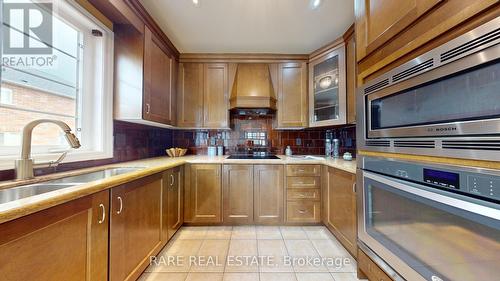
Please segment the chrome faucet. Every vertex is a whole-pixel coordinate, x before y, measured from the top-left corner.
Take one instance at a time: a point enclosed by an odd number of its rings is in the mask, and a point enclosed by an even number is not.
[[[38,119],[40,120],[35,120],[27,124],[23,129],[22,140],[22,144],[21,159],[15,161],[15,166],[16,178],[19,180],[25,179],[29,179],[34,177],[34,168],[49,167],[54,167],[58,166],[61,161],[65,158],[67,152],[64,152],[56,161],[52,161],[44,163],[35,164],[31,156],[31,148],[32,132],[34,128],[38,125],[42,123],[52,123],[58,125],[65,133],[65,137],[70,146],[75,149],[79,148],[81,146],[79,141],[77,137],[71,132],[71,128],[63,121],[48,119]]]

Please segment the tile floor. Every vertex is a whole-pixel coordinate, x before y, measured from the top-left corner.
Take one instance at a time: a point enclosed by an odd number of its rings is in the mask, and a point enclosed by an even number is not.
[[[359,281],[356,277],[356,262],[327,229],[321,226],[296,227],[260,226],[216,226],[212,227],[183,227],[178,232],[140,277],[139,281],[193,281],[197,280],[210,281],[348,281]]]

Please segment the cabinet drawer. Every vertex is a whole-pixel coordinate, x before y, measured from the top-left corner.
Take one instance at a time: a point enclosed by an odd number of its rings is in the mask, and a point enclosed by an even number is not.
[[[289,189],[291,190],[287,190],[287,200],[305,199],[312,200],[320,200],[320,189]]]
[[[321,174],[321,166],[319,165],[287,165],[286,168],[286,172],[287,176],[320,176]]]
[[[320,201],[304,200],[299,201],[291,201],[287,202],[287,222],[308,222],[312,223],[316,222],[320,222]]]
[[[386,281],[392,281],[392,280],[383,270],[379,268],[377,264],[370,259],[363,251],[358,248],[358,265],[362,272],[365,273],[369,280]]]
[[[287,177],[287,188],[291,189],[300,188],[320,188],[321,184],[320,177]]]

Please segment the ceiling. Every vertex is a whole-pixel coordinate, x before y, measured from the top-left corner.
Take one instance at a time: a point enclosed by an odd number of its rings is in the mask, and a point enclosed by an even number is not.
[[[322,0],[320,6],[315,9],[311,9],[311,0],[199,0],[199,5],[195,6],[192,0],[139,0],[181,53],[264,53],[305,54],[309,53],[341,36],[354,21],[354,9],[352,0]]]

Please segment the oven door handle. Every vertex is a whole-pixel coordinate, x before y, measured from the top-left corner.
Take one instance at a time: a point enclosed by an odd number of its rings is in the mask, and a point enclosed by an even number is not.
[[[428,191],[425,186],[412,183],[405,183],[391,179],[391,178],[365,171],[363,171],[363,177],[368,178],[386,185],[420,197],[456,208],[460,209],[496,220],[500,220],[500,209],[490,207],[459,199],[454,197],[448,196],[434,192]]]

